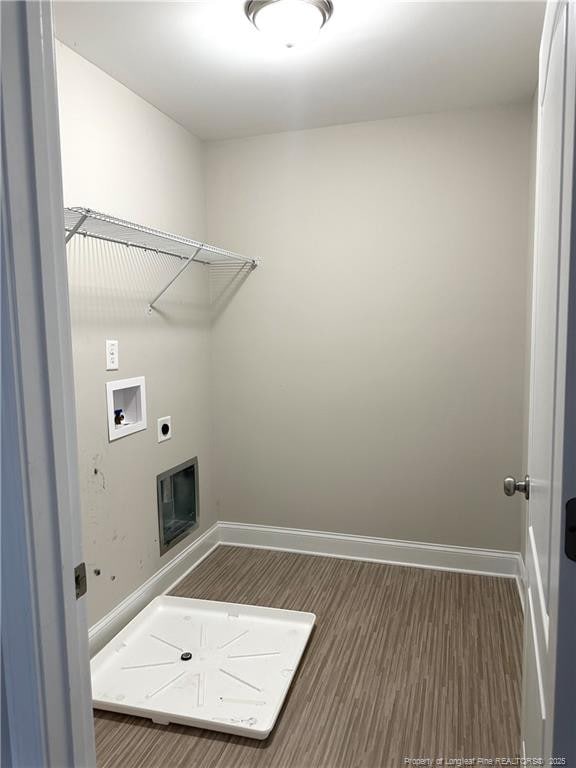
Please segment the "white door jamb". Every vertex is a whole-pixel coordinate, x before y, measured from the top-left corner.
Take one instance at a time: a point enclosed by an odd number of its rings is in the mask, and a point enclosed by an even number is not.
[[[2,199],[2,630],[2,753],[9,765],[88,768],[96,765],[90,687],[87,623],[83,599],[76,600],[74,568],[81,560],[81,546],[75,412],[66,258],[64,241],[61,169],[51,3],[0,2],[2,45],[1,97]]]

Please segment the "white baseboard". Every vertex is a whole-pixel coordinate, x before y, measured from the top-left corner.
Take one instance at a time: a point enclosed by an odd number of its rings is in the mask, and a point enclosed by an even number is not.
[[[219,545],[219,536],[218,523],[216,523],[158,571],[136,590],[129,595],[110,612],[89,629],[89,641],[90,655],[93,656],[154,598],[170,591],[174,585],[213,551]]]
[[[221,544],[288,551],[341,558],[425,568],[513,578],[520,578],[522,574],[522,559],[519,552],[492,550],[378,538],[317,531],[225,522],[218,522],[219,538]]]
[[[92,656],[108,642],[146,605],[155,597],[168,592],[219,545],[237,546],[268,549],[372,562],[504,577],[515,579],[523,603],[524,566],[521,553],[387,539],[308,530],[228,522],[218,522],[174,558],[92,627],[89,632],[90,651]]]

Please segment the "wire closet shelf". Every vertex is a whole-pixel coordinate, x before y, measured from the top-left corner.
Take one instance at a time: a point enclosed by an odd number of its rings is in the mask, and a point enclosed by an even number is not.
[[[155,303],[192,262],[215,267],[236,265],[253,269],[257,266],[256,260],[219,247],[177,235],[130,222],[86,208],[64,208],[64,225],[67,244],[75,234],[173,256],[185,262],[181,268],[165,287],[149,302],[148,311],[152,309]]]

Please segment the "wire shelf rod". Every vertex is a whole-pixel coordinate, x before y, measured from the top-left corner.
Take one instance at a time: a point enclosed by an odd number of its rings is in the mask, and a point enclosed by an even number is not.
[[[172,251],[162,250],[164,249],[123,240],[119,240],[109,236],[87,232],[80,230],[74,233],[82,237],[87,237],[106,242],[122,245],[128,248],[134,248],[152,252],[177,258],[182,261],[188,261],[189,256],[177,254]],[[222,266],[230,262],[215,262],[198,259],[194,262],[208,266]],[[67,236],[66,243],[70,240],[70,236]]]
[[[190,265],[195,259],[202,247],[198,247],[193,255],[189,257],[188,261],[183,265],[173,277],[157,295],[149,302],[148,308],[148,313],[151,313],[152,309],[153,309],[155,304],[158,300],[166,291],[181,275]]]

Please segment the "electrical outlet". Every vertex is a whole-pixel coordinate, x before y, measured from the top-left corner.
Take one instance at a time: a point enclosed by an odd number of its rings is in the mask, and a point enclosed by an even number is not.
[[[170,439],[172,435],[171,422],[171,417],[167,416],[158,419],[157,426],[157,434],[158,442],[162,442]]]
[[[119,349],[117,340],[106,340],[106,370],[118,370],[119,366]]]

